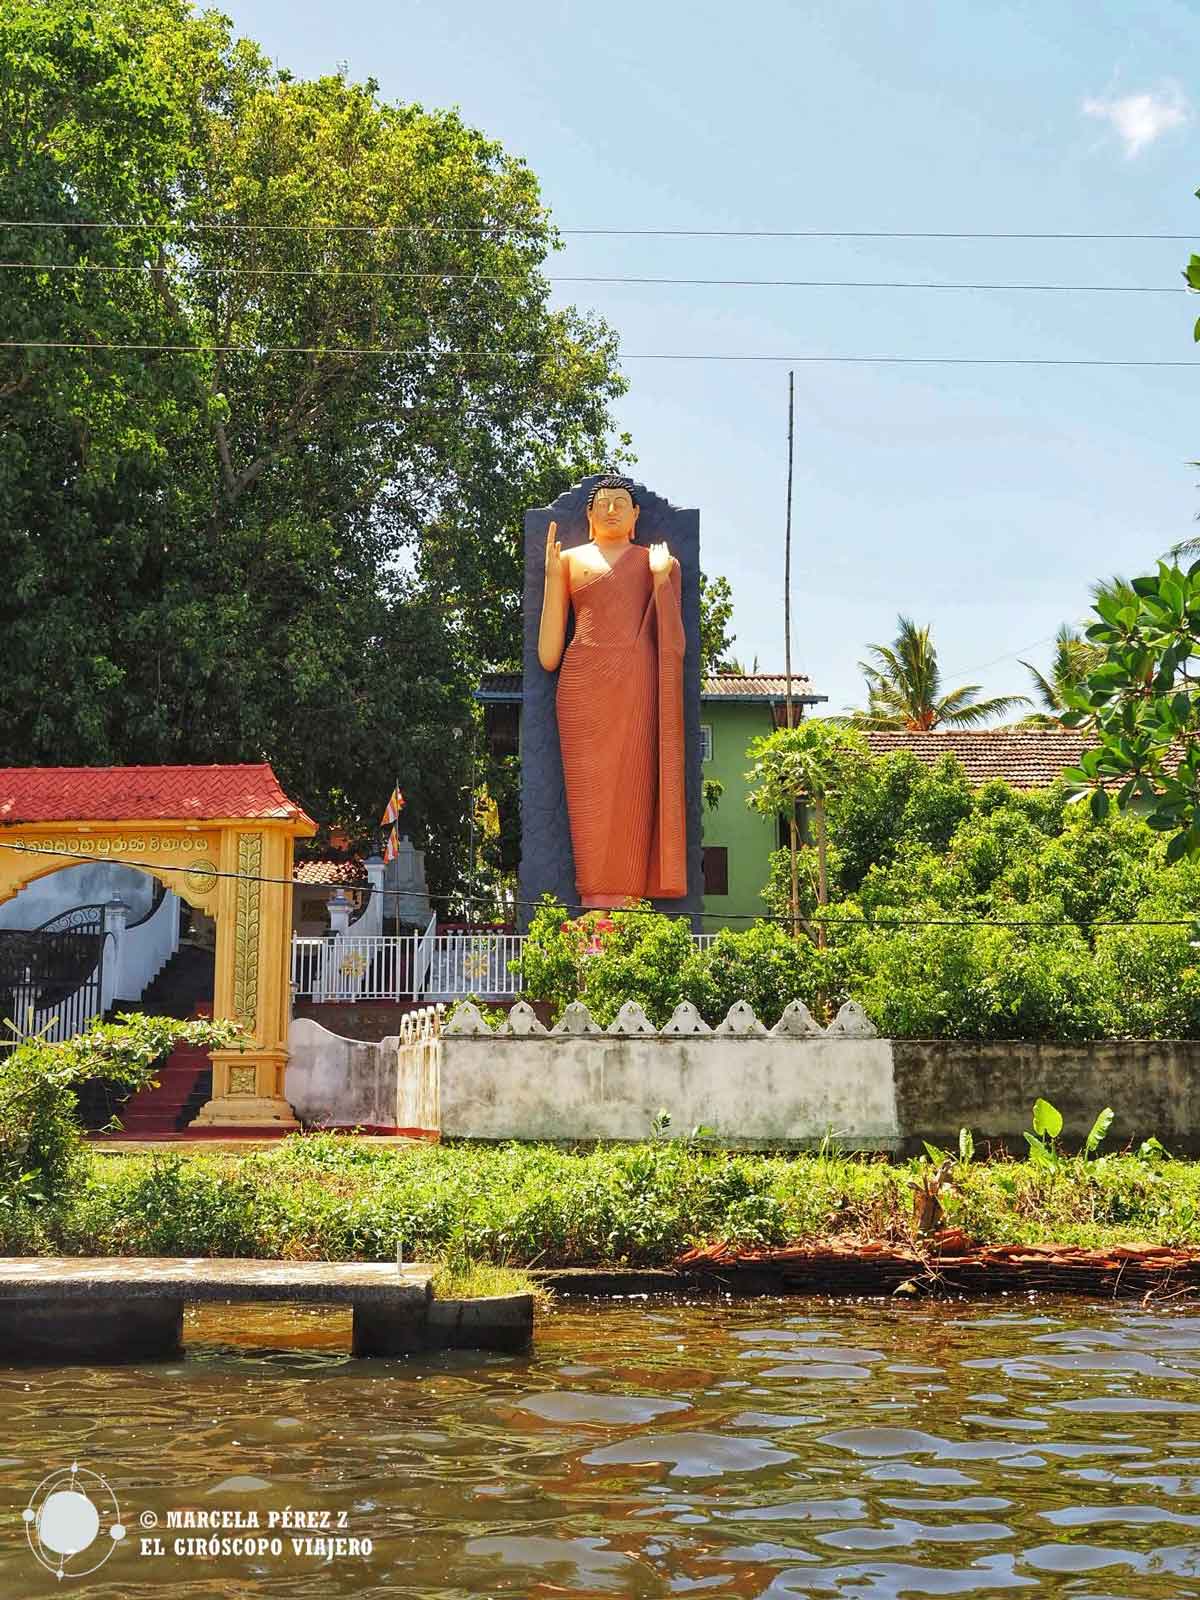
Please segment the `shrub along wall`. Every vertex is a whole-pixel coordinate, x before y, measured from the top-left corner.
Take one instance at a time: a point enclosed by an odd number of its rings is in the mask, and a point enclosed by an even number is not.
[[[870,764],[850,792],[837,798],[830,811],[830,906],[816,908],[811,886],[811,851],[803,851],[804,914],[810,929],[825,922],[825,948],[773,921],[722,932],[711,949],[695,951],[685,923],[634,910],[570,920],[561,906],[546,904],[534,917],[522,964],[526,998],[547,1001],[555,1014],[578,997],[606,1024],[625,999],[637,999],[660,1026],[680,1000],[691,1000],[713,1025],[735,999],[745,998],[769,1025],[795,997],[826,1020],[846,998],[858,1001],[887,1038],[1003,1040],[1183,1039],[1200,1037],[1200,960],[1192,942],[1200,899],[1200,863],[1166,864],[1164,840],[1137,818],[1115,815],[1096,823],[1085,808],[1068,805],[1062,789],[1022,794],[997,781],[972,791],[952,757],[928,770],[904,752]],[[776,914],[787,909],[786,853],[764,895]]]

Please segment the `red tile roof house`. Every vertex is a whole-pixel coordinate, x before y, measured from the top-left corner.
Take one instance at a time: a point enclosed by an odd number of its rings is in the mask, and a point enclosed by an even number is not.
[[[969,783],[974,787],[998,778],[1018,789],[1050,788],[1066,768],[1077,766],[1084,751],[1095,746],[1095,739],[1069,729],[1001,729],[928,731],[871,731],[864,734],[872,755],[883,756],[904,749],[928,767],[950,754],[963,766]]]

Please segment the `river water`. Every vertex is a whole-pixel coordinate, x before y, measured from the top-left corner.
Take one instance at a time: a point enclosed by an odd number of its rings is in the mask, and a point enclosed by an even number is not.
[[[1014,1592],[1093,1599],[1200,1596],[1200,1317],[1188,1309],[1009,1300],[939,1306],[801,1301],[564,1303],[541,1322],[530,1358],[449,1355],[404,1362],[353,1362],[345,1353],[349,1319],[339,1312],[209,1307],[187,1316],[188,1357],[167,1365],[52,1370],[0,1368],[0,1597],[77,1593],[91,1600],[416,1596],[983,1596]],[[112,1486],[87,1491],[101,1521],[96,1537],[56,1579],[30,1552],[21,1515],[42,1479],[76,1463]],[[278,1538],[280,1551],[207,1555],[185,1542]],[[370,1554],[320,1542],[370,1540]],[[244,1527],[205,1530],[214,1513]]]

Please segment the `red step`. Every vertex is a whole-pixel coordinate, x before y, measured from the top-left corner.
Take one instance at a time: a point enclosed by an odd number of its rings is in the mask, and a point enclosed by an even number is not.
[[[122,1130],[126,1134],[143,1136],[177,1131],[180,1114],[195,1091],[200,1078],[209,1068],[209,1052],[201,1047],[182,1044],[176,1046],[155,1075],[158,1087],[148,1086],[136,1092],[126,1103],[120,1114]]]

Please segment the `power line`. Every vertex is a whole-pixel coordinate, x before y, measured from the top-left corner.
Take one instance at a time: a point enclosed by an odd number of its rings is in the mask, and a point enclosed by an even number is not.
[[[1197,917],[1169,919],[1011,919],[912,917],[858,913],[826,920],[810,914],[806,919],[814,924],[819,920],[830,930],[848,927],[916,928],[939,927],[954,928],[977,927],[1027,929],[1136,928],[1179,927],[1191,929],[1199,926]],[[120,857],[10,841],[0,841],[0,849],[73,861],[129,867],[157,875],[164,871],[187,872],[187,865],[168,867],[161,860],[153,862]],[[307,887],[296,879],[238,872],[205,867],[204,877],[262,884]],[[698,915],[719,916],[722,921],[790,923],[790,917],[741,913],[702,913]],[[675,920],[689,920],[692,914],[638,909],[638,915],[650,915]],[[538,910],[545,902],[516,899],[507,903],[514,909]],[[427,899],[444,903],[461,901],[462,896],[443,893],[427,895]],[[369,889],[369,885],[342,885],[334,887]]]
[[[50,220],[0,219],[0,228],[38,230],[54,228],[145,232],[157,229],[200,232],[252,232],[384,234],[431,233],[497,236],[524,235],[544,226],[563,236],[812,239],[1084,241],[1101,242],[1194,242],[1195,234],[1139,233],[873,230],[803,230],[668,228],[555,227],[547,218],[533,219],[522,228],[500,224],[466,225],[438,222],[399,224],[200,222],[163,219],[156,222],[101,220]]]
[[[1017,649],[995,657],[986,662],[967,669],[945,669],[943,676],[949,678],[962,678],[1009,660],[1019,659],[1027,652],[1040,647],[1053,641],[1057,635],[1052,634]]]
[[[728,352],[618,352],[617,360],[766,363],[943,366],[1122,368],[1200,368],[1200,361],[1169,359],[918,356],[875,355],[804,355]],[[418,345],[325,347],[314,346],[220,345],[78,341],[0,340],[0,349],[35,349],[97,352],[280,355],[310,355],[326,357],[406,355],[421,351]],[[538,359],[559,354],[557,350],[501,350],[429,349],[427,355],[477,359],[504,357]]]
[[[1195,292],[1184,286],[1047,283],[947,282],[927,280],[874,280],[652,276],[632,275],[551,275],[544,275],[547,283],[594,285],[742,287],[1001,292],[1053,292],[1187,295]],[[264,268],[245,266],[186,268],[186,277],[243,276],[252,278],[388,280],[438,282],[500,283],[507,280],[497,274],[369,269],[297,268]],[[0,263],[0,271],[25,271],[37,273],[162,274],[167,269],[151,264],[50,263],[14,261]]]

